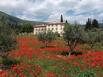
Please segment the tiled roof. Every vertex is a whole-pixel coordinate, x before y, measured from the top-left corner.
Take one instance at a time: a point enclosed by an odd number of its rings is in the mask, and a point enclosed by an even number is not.
[[[61,25],[65,23],[59,22],[51,22],[49,23],[39,25],[35,25],[34,28],[45,27],[48,25],[57,25],[61,24]]]
[[[38,25],[34,26],[34,28],[45,27],[47,26],[45,25]]]
[[[49,22],[51,23],[47,23],[47,25],[54,25],[63,24],[65,23],[59,22]]]

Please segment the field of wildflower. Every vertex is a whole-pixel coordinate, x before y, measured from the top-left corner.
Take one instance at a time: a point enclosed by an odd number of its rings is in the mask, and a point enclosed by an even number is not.
[[[64,56],[69,50],[70,49],[66,46],[64,41],[57,40],[50,44],[50,46],[46,48],[42,48],[42,44],[43,45],[36,37],[18,37],[17,39],[18,43],[18,47],[17,49],[12,51],[9,55],[11,61],[14,63],[10,64],[9,68],[0,70],[0,77],[103,77],[103,54],[102,50],[90,50],[85,48],[84,49],[82,44],[82,46],[80,45],[74,50],[79,51],[83,53],[79,55],[73,55],[69,57],[70,56]],[[1,60],[2,60],[0,57],[0,65],[2,65],[2,64]],[[9,62],[8,62],[6,63],[11,63]]]

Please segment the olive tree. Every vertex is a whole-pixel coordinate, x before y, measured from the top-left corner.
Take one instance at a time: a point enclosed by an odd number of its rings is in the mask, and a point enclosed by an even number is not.
[[[89,48],[93,48],[97,43],[101,43],[103,39],[103,31],[94,31],[88,30],[87,32],[86,30],[85,37],[84,41],[91,47]]]
[[[69,55],[70,57],[71,53],[75,50],[74,49],[77,45],[80,40],[82,40],[83,36],[83,32],[82,28],[77,25],[71,25],[67,23],[65,24],[64,33],[64,39],[67,43],[67,44],[69,47],[70,48]]]
[[[37,34],[37,36],[39,40],[40,41],[44,43],[45,47],[47,47],[49,43],[50,43],[54,40],[56,39],[55,33],[54,33],[51,31],[46,31],[48,32],[44,32]]]
[[[13,30],[7,26],[1,25],[0,26],[0,56],[8,56],[6,54],[13,49],[16,48],[16,35],[14,31],[15,30]]]

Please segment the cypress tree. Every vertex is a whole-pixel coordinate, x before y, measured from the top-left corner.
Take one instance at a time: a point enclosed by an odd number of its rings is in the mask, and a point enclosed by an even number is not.
[[[68,23],[67,19],[65,23]]]
[[[99,28],[99,25],[97,20],[95,18],[92,22],[92,27],[95,28]]]
[[[63,15],[61,15],[61,21],[59,22],[63,22]]]
[[[85,27],[85,30],[90,29],[91,29],[92,25],[91,23],[91,19],[88,18],[88,22],[87,20]]]

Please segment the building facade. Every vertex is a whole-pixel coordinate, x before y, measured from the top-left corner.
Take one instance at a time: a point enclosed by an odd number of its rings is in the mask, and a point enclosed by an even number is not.
[[[58,33],[61,35],[63,34],[64,30],[64,23],[60,22],[61,23],[49,23],[45,24],[37,25],[34,26],[34,33],[35,35],[40,33],[43,32],[51,31],[55,33],[57,32]]]

